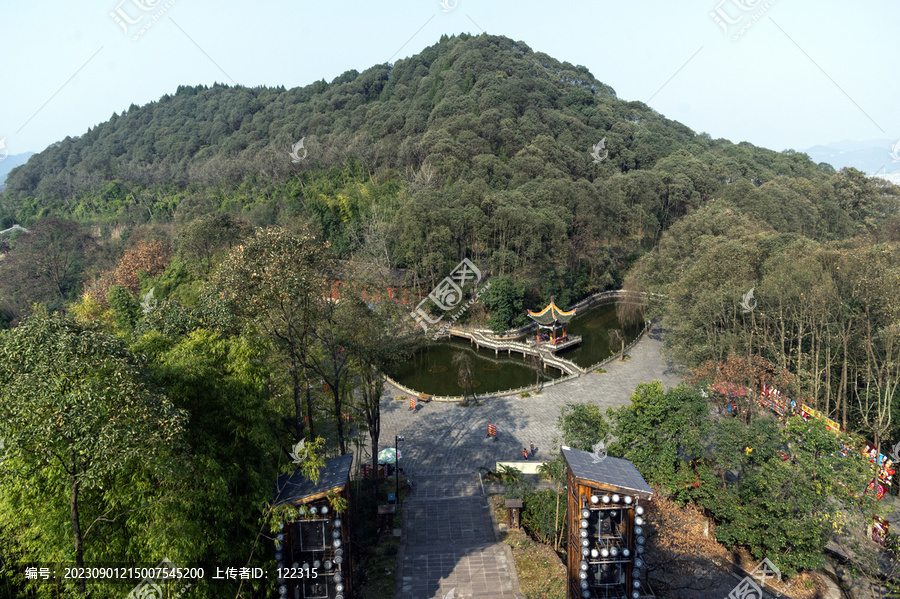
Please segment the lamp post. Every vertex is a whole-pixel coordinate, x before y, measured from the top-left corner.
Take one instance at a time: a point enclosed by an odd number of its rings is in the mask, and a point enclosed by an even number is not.
[[[395,500],[399,505],[399,461],[400,457],[399,448],[399,442],[404,440],[404,436],[400,435],[399,436],[395,435],[395,480],[396,484],[395,495]]]

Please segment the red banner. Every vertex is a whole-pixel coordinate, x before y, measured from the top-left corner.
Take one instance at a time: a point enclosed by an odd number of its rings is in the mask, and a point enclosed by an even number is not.
[[[890,522],[875,515],[873,522],[872,531],[872,540],[877,543],[884,545],[886,544],[887,536],[889,528],[889,523]]]

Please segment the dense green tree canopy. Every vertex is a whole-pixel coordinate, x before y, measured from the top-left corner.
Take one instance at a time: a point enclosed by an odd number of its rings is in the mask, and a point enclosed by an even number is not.
[[[681,501],[693,500],[711,513],[717,521],[716,538],[729,547],[746,546],[756,558],[769,557],[788,575],[802,569],[819,567],[824,563],[823,548],[833,534],[841,531],[848,514],[871,503],[863,494],[871,475],[865,459],[855,450],[842,456],[842,446],[853,447],[855,442],[845,435],[840,436],[828,431],[820,418],[807,422],[796,416],[779,425],[771,416],[756,419],[748,426],[733,416],[717,416],[710,402],[695,391],[684,387],[665,390],[657,383],[639,385],[632,397],[632,403],[609,413],[616,439],[609,452],[629,459],[648,481]]]
[[[4,438],[8,457],[0,466],[0,526],[8,559],[30,562],[73,562],[81,566],[87,561],[112,561],[116,558],[147,559],[142,552],[154,531],[142,527],[155,497],[154,482],[160,480],[183,440],[186,414],[149,387],[135,357],[120,340],[77,324],[68,318],[38,313],[14,329],[0,333],[0,437]],[[86,591],[68,587],[64,594]],[[134,512],[137,518],[124,517]]]
[[[334,254],[409,269],[412,281],[427,291],[465,255],[490,274],[509,275],[543,296],[574,290],[578,297],[619,284],[632,256],[653,247],[674,223],[714,201],[779,231],[832,240],[875,228],[895,211],[895,197],[857,172],[825,170],[797,151],[777,152],[696,133],[639,102],[624,101],[583,67],[561,62],[502,36],[451,36],[409,58],[294,89],[216,85],[186,87],[143,106],[134,106],[77,138],[66,138],[11,172],[0,209],[27,225],[50,213],[130,226],[176,220],[182,254],[203,257],[207,270],[215,253],[234,241],[238,211],[255,226],[300,222],[331,243]],[[288,154],[301,137],[306,158],[295,164]],[[590,152],[601,139],[606,144],[600,162]]]
[[[217,269],[211,279],[206,301],[214,312],[220,307],[218,322],[227,324],[229,316],[245,326],[263,332],[284,358],[291,381],[295,411],[296,440],[303,440],[305,426],[301,393],[301,389],[308,389],[306,370],[309,360],[311,338],[318,305],[322,303],[324,294],[328,293],[329,267],[326,246],[309,235],[295,236],[280,228],[258,229],[254,236],[235,248]]]

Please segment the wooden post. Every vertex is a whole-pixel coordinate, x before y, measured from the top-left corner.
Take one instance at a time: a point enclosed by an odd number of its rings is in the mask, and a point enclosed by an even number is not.
[[[580,490],[576,483],[570,469],[567,473],[567,528],[569,532],[569,538],[566,542],[568,559],[567,570],[567,599],[577,599],[580,594],[574,593],[573,587],[578,579],[578,570],[580,566],[580,540],[579,536],[580,526],[576,525],[574,514],[577,510],[580,514],[581,507],[578,501]]]
[[[510,529],[519,529],[519,514],[523,504],[520,499],[510,499],[505,501],[505,505],[507,508],[508,522],[507,522]]]
[[[396,504],[384,504],[378,506],[378,512],[380,520],[380,527],[384,530],[389,530],[393,535],[394,517],[396,513]]]

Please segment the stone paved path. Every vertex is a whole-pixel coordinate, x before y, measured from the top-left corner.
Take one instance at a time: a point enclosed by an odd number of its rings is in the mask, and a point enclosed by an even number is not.
[[[521,599],[511,549],[506,545],[498,542],[487,502],[478,475],[431,475],[417,477],[415,488],[403,505],[404,523],[401,549],[398,558],[398,579],[395,599],[443,599],[452,592],[455,599],[489,598],[506,599]]]
[[[427,474],[474,473],[481,467],[494,469],[495,461],[521,460],[521,451],[533,441],[538,449],[535,459],[541,460],[548,457],[555,437],[561,435],[556,425],[561,407],[567,403],[592,402],[604,408],[629,404],[631,394],[638,383],[659,380],[667,387],[678,386],[682,376],[660,356],[661,336],[658,325],[631,349],[631,360],[610,363],[605,374],[592,373],[545,388],[542,394],[523,399],[517,396],[487,399],[479,406],[464,408],[455,403],[432,402],[420,405],[416,412],[409,411],[407,402],[392,400],[403,393],[389,385],[382,406],[381,443],[383,447],[394,444],[394,435],[403,435],[405,439],[400,445],[402,457],[400,466],[413,478]],[[495,441],[486,438],[487,423],[496,424],[499,438]]]

